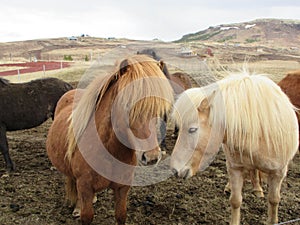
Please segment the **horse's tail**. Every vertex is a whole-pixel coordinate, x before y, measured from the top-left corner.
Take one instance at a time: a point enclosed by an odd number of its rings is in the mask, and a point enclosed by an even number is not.
[[[68,141],[68,147],[67,151],[65,155],[65,160],[68,160],[66,161],[71,162],[71,158],[72,158],[74,152],[77,145],[77,144],[74,134],[73,129],[74,128],[70,125],[68,129],[67,137]],[[70,123],[72,123],[71,118],[70,116],[68,119]]]
[[[74,206],[76,204],[77,200],[77,192],[76,181],[72,178],[68,176],[66,176],[65,185],[66,199],[68,203],[72,206]]]

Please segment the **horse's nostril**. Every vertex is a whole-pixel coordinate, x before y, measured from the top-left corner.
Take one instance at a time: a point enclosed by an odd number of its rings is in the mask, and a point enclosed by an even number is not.
[[[145,153],[143,153],[142,156],[142,162],[146,164],[147,163],[147,159],[145,155]]]

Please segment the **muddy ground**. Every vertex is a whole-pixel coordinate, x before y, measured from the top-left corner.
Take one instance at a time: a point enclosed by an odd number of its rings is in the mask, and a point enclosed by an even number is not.
[[[46,153],[45,147],[46,135],[51,122],[50,120],[40,126],[29,130],[8,133],[8,138],[11,155],[16,165],[16,171],[8,176],[5,176],[4,163],[1,155],[0,160],[0,225],[7,225],[33,225],[37,224],[42,225],[79,224],[78,220],[73,219],[71,215],[72,210],[64,205],[64,182],[60,173],[52,169]],[[166,225],[213,224],[228,224],[230,213],[228,198],[223,192],[227,179],[224,156],[221,151],[210,167],[200,174],[186,181],[172,177],[160,183],[144,187],[132,187],[128,201],[128,214],[127,224],[161,224]],[[291,165],[287,177],[282,186],[282,198],[279,209],[279,218],[280,222],[296,219],[300,217],[300,158],[298,153]],[[263,224],[267,215],[267,207],[266,198],[258,199],[251,193],[251,184],[246,182],[243,195],[244,199],[241,211],[242,215],[242,224],[253,225]],[[96,211],[93,224],[115,224],[112,194],[110,189],[98,194],[98,201],[94,206]],[[167,139],[169,149],[172,149],[174,142],[172,138]],[[288,224],[299,224],[300,222]],[[266,186],[264,188],[266,195]]]

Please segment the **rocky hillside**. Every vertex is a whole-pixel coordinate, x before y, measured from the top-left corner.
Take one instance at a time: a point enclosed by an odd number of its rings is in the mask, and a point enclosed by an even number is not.
[[[259,45],[281,46],[283,47],[300,48],[300,20],[289,20],[267,19],[260,19],[249,22],[230,24],[225,24],[217,26],[212,26],[205,30],[196,33],[184,35],[178,42],[188,42],[209,41],[223,43],[234,43],[239,44],[256,43]]]

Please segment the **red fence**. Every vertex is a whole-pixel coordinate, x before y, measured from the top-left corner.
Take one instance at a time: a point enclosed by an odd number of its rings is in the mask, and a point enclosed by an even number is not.
[[[21,69],[8,70],[6,71],[0,72],[0,76],[16,75],[20,74],[36,72],[42,71],[46,71],[59,69],[69,67],[70,65],[70,63],[66,62],[46,62],[40,61],[38,62],[34,62],[18,63],[4,64],[0,64],[0,67],[20,67]]]

